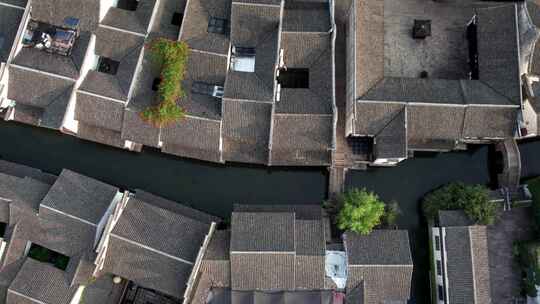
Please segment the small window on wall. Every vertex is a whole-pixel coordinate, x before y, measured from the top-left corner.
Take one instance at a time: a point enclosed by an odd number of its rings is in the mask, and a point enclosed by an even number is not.
[[[436,269],[437,275],[442,275],[442,264],[440,260],[437,260],[436,263]]]
[[[442,285],[438,285],[438,297],[440,301],[444,301],[445,296],[444,293],[444,289]]]
[[[183,18],[183,14],[176,12],[173,15],[171,22],[171,24],[177,26],[181,26]]]
[[[97,70],[100,72],[109,74],[114,75],[116,75],[118,69],[119,63],[119,62],[109,58],[105,57],[100,57],[98,62],[98,66]]]
[[[118,3],[116,7],[122,9],[131,11],[135,11],[137,9],[139,2],[139,0],[118,0]]]
[[[440,251],[440,238],[439,236],[435,236],[435,247],[436,251]]]

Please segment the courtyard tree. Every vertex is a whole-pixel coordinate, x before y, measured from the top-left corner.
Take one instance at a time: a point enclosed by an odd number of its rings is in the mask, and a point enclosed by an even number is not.
[[[486,225],[491,224],[495,221],[497,214],[497,204],[489,200],[488,190],[485,186],[479,185],[468,185],[461,183],[451,183],[429,193],[424,199],[422,205],[425,216],[430,220],[434,220],[440,210],[464,210],[465,213],[474,223]]]
[[[370,233],[373,229],[375,227],[381,223],[382,218],[385,213],[385,205],[374,192],[369,192],[365,189],[352,189],[340,196],[339,201],[340,209],[337,215],[337,225],[340,230],[350,230],[365,235]]]
[[[178,105],[178,100],[186,95],[182,87],[182,81],[184,78],[189,51],[186,43],[181,41],[175,41],[162,38],[158,38],[148,43],[147,48],[151,53],[152,59],[160,66],[161,70],[159,81],[157,99],[157,105],[146,108],[141,113],[142,119],[156,126],[160,126],[178,121],[185,115],[185,110]]]

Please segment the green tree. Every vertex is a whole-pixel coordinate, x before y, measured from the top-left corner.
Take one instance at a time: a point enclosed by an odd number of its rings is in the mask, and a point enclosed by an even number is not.
[[[157,97],[158,101],[158,105],[146,108],[140,114],[142,119],[156,126],[160,126],[166,124],[175,122],[182,118],[185,114],[185,110],[178,105],[178,100],[186,95],[182,86],[182,81],[184,78],[189,51],[187,44],[181,41],[175,41],[162,38],[157,38],[146,46],[150,51],[153,59],[161,68],[160,80]]]
[[[385,226],[390,227],[394,226],[396,223],[398,217],[401,213],[401,211],[397,202],[395,201],[391,201],[390,203],[385,205],[385,212],[382,218],[382,222]]]
[[[479,185],[466,185],[462,183],[451,183],[428,194],[424,199],[422,207],[425,215],[428,219],[435,219],[439,210],[463,210],[470,219],[476,223],[486,225],[491,224],[495,221],[497,213],[497,204],[490,201],[487,187]]]
[[[340,196],[340,202],[341,208],[337,216],[337,224],[339,229],[344,230],[350,230],[365,235],[370,233],[374,227],[381,223],[381,219],[385,212],[385,204],[379,199],[377,195],[364,189],[353,189]]]

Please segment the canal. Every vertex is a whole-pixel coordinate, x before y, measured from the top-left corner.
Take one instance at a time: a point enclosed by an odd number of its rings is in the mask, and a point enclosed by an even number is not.
[[[218,216],[227,217],[235,203],[275,204],[295,203],[300,204],[319,204],[326,197],[327,169],[280,169],[241,165],[217,165],[169,156],[152,149],[145,150],[140,154],[112,148],[68,136],[62,136],[57,132],[0,120],[0,136],[3,140],[0,149],[0,158],[38,168],[57,175],[64,167],[124,188],[132,190],[140,188]],[[413,257],[415,265],[413,292],[415,303],[429,303],[429,284],[428,279],[429,263],[426,226],[420,212],[420,202],[425,193],[444,184],[455,181],[487,185],[491,183],[488,165],[488,147],[477,147],[469,151],[424,155],[403,162],[398,167],[371,169],[364,171],[350,171],[347,177],[346,187],[364,187],[377,193],[385,201],[398,201],[402,213],[398,220],[399,227],[410,230]],[[540,150],[540,141],[521,143],[523,177],[540,175],[540,159],[536,156]]]

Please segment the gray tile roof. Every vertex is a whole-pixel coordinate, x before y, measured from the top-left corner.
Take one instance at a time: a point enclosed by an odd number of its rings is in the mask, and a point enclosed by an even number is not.
[[[217,98],[211,96],[193,93],[192,88],[193,82],[200,82],[211,85],[224,86],[227,70],[227,57],[210,54],[191,51],[189,55],[185,81],[183,81],[183,85],[186,95],[180,102],[182,106],[189,115],[211,119],[221,119],[221,101]]]
[[[204,260],[213,261],[229,261],[230,257],[230,244],[231,232],[228,230],[216,230],[213,235],[210,241],[204,256]]]
[[[324,255],[315,255],[311,256],[305,255],[297,255],[295,258],[295,287],[298,291],[300,289],[319,290],[324,289],[325,273],[325,259]]]
[[[423,141],[444,142],[448,142],[453,144],[462,137],[463,124],[464,122],[465,108],[461,107],[440,106],[436,107],[424,105],[407,106],[407,128],[408,144],[411,149],[422,147]]]
[[[283,31],[302,32],[327,32],[331,29],[330,18],[330,14],[328,2],[320,1],[285,1],[285,7],[283,19]]]
[[[151,18],[155,8],[157,0],[142,0],[138,1],[138,5],[135,11],[131,11],[113,7],[109,8],[105,16],[101,22],[102,24],[121,29],[136,32],[142,34],[146,34],[149,26]]]
[[[447,270],[449,299],[453,303],[490,303],[489,278],[489,267],[487,253],[487,237],[485,227],[481,226],[470,226],[468,227],[449,227],[445,228],[446,233],[445,240],[445,246],[447,253]]]
[[[11,66],[9,74],[8,98],[14,100],[19,103],[42,108],[46,108],[56,101],[65,94],[66,91],[71,91],[75,82],[59,78],[52,77],[31,71],[20,69],[15,66]]]
[[[141,286],[159,291],[168,295],[180,298],[183,294],[187,282],[192,269],[192,265],[178,261],[165,255],[152,251],[117,238],[113,236],[110,239],[104,264],[104,272],[121,276]]]
[[[22,178],[26,177],[30,177],[32,178],[51,185],[53,184],[57,177],[56,176],[31,167],[3,160],[0,159],[0,172],[6,174]]]
[[[295,259],[294,253],[264,254],[251,253],[251,254],[233,254],[231,256],[231,288],[234,290],[290,290],[295,288],[295,279],[294,275]]]
[[[35,48],[22,48],[20,52],[15,56],[12,63],[18,65],[70,78],[75,80],[79,77],[84,59],[89,45],[91,33],[87,32],[81,32],[80,36],[77,39],[70,56],[63,56],[58,54],[54,54],[39,50]]]
[[[27,211],[37,213],[38,207],[41,201],[48,191],[51,186],[50,185],[28,177],[22,178],[12,176],[0,173],[0,199],[10,203],[10,205],[14,205]],[[5,212],[3,216],[5,219]]]
[[[231,45],[238,47],[252,47],[256,49],[255,62],[255,71],[252,73],[229,71],[225,85],[225,98],[265,101],[272,101],[274,88],[274,68],[276,64],[278,39],[279,34],[278,31],[280,11],[279,7],[246,5],[233,2],[231,17]]]
[[[322,209],[320,205],[298,205],[274,204],[270,205],[266,204],[234,204],[234,212],[270,212],[275,213],[280,212],[289,213],[294,212],[296,220],[319,220],[323,218]]]
[[[438,215],[439,227],[460,226],[466,226],[473,225],[474,221],[470,220],[463,210],[439,210]]]
[[[27,234],[27,240],[68,256],[73,256],[93,249],[96,238],[96,227],[41,206],[39,212],[39,218],[35,219],[26,218],[22,220]]]
[[[317,34],[312,33],[284,32],[281,35],[281,48],[284,49],[284,63],[287,68],[305,68],[309,69],[309,89],[295,88],[282,88],[280,99],[276,104],[276,113],[283,113],[308,114],[332,114],[332,66],[331,43],[331,35],[327,33]]]
[[[406,109],[402,109],[375,137],[374,154],[376,158],[406,158],[407,154],[407,113]]]
[[[231,16],[231,1],[227,0],[216,0],[212,1],[202,0],[189,0],[183,21],[180,39],[186,42],[191,49],[199,50],[228,55],[230,41],[228,35],[209,33],[207,30],[208,24],[211,17],[230,20]]]
[[[502,138],[513,136],[517,109],[491,109],[480,105],[518,105],[521,101],[519,66],[519,56],[516,5],[485,4],[477,7],[468,3],[461,3],[450,6],[443,4],[417,4],[413,0],[400,5],[384,0],[355,1],[355,24],[350,27],[356,31],[355,42],[355,70],[354,99],[375,102],[389,102],[416,103],[407,107],[407,143],[404,143],[403,134],[394,138],[401,138],[401,144],[382,154],[393,155],[406,155],[403,147],[408,146],[412,149],[453,149],[456,143],[469,137]],[[430,17],[437,6],[443,11],[453,12],[452,17],[445,21],[451,24],[461,18],[470,19],[476,11],[478,18],[479,63],[480,75],[479,80],[469,80],[463,75],[453,74],[444,66],[436,66],[434,57],[449,58],[445,62],[454,62],[454,56],[466,58],[466,53],[461,50],[447,50],[439,54],[428,54],[418,68],[413,61],[409,66],[401,67],[401,61],[407,60],[405,55],[396,53],[410,51],[399,48],[411,47],[411,38],[403,39],[402,24],[417,16],[406,12],[423,8]],[[355,123],[354,135],[373,135],[373,128],[380,130],[379,124],[392,117],[390,105],[378,106],[356,102],[354,109]],[[430,70],[430,78],[423,79],[404,75],[417,68]],[[452,32],[443,29],[430,43],[435,43],[447,35],[448,41],[463,39],[462,35],[454,37]],[[472,105],[469,120],[465,108],[440,106],[434,104]],[[439,20],[432,25],[436,29],[443,20]],[[490,124],[484,124],[485,117],[489,117]],[[451,64],[457,67],[463,59]],[[420,108],[419,103],[426,103],[425,108]],[[371,110],[377,115],[370,118]],[[474,137],[467,134],[479,134]],[[502,23],[499,30],[498,22]]]
[[[116,131],[121,131],[124,113],[125,104],[120,102],[115,101],[79,92],[77,94],[77,100],[75,106],[75,119],[84,123],[85,124]]]
[[[332,143],[332,136],[333,120],[332,116],[328,115],[323,116],[319,115],[291,115],[275,114],[273,117],[274,122],[272,140],[272,146],[270,156],[272,165],[325,165],[330,164],[330,151]]]
[[[375,230],[368,235],[361,235],[351,232],[346,232],[343,236],[345,247],[348,257],[349,266],[392,265],[401,265],[412,266],[412,260],[409,242],[408,233],[406,230]]]
[[[477,9],[478,26],[477,30],[478,40],[479,72],[479,79],[509,99],[515,104],[521,103],[521,90],[518,39],[509,39],[509,37],[517,37],[518,33],[517,22],[517,8],[516,4],[508,4],[508,5]]]
[[[127,99],[127,91],[124,91],[117,77],[114,75],[103,73],[93,70],[89,70],[79,89],[79,90],[91,93],[124,101]]]
[[[22,16],[25,11],[18,9],[6,6],[2,6],[0,9],[0,62],[6,62],[14,42]]]
[[[32,3],[32,17],[37,20],[57,25],[63,25],[63,20],[67,17],[74,17],[79,19],[81,23],[80,26],[82,31],[93,31],[98,24],[100,4],[99,1],[73,0],[41,0]]]
[[[103,144],[113,146],[119,148],[124,148],[125,142],[121,137],[121,133],[113,130],[97,127],[80,122],[79,122],[78,126],[78,130],[77,137]]]
[[[349,267],[348,273],[346,302],[369,304],[392,303],[407,303],[410,297],[413,266],[405,267]],[[354,292],[349,293],[349,289]]]
[[[278,213],[265,212],[261,213],[239,212],[232,212],[231,225],[232,229],[231,236],[231,252],[295,252],[295,218],[294,213],[286,213],[282,212]]]
[[[119,189],[115,187],[94,179],[79,174],[69,170],[64,169],[43,200],[41,204],[90,222],[97,225],[108,208]]]
[[[13,120],[19,122],[35,126],[40,126],[41,122],[41,118],[44,112],[42,108],[31,106],[25,105],[21,103],[17,103],[13,109]]]
[[[368,136],[374,136],[378,134],[404,109],[404,105],[396,103],[358,102],[356,105],[356,118],[354,128],[356,135]]]
[[[227,99],[223,99],[223,134],[224,158],[228,161],[244,162],[267,163],[268,155],[268,143],[270,130],[271,108],[271,104],[252,102],[247,102]]]
[[[219,218],[210,215],[201,211],[188,207],[184,205],[158,196],[148,192],[142,190],[136,189],[136,197],[142,201],[151,205],[173,212],[180,215],[185,216],[203,223],[210,224],[213,222],[219,222]]]
[[[466,109],[463,133],[463,137],[468,138],[482,137],[493,138],[512,138],[517,127],[517,118],[518,112],[516,108],[500,107],[477,107],[471,106]]]
[[[163,141],[162,151],[168,153],[180,156],[207,160],[217,162],[221,161],[220,141],[221,131],[221,125],[220,121],[213,120],[201,119],[194,117],[185,117],[179,121],[162,128],[161,140]]]
[[[69,304],[77,288],[78,287],[70,287],[67,282],[64,271],[56,268],[51,265],[27,258],[8,290],[6,303],[29,303],[28,298],[45,303]]]
[[[199,249],[205,237],[209,230],[210,225],[193,219],[189,217],[166,210],[141,201],[135,198],[131,198],[128,203],[120,218],[113,229],[112,234],[160,251],[175,257],[194,263]]]
[[[122,129],[121,136],[122,139],[128,140],[154,147],[158,146],[159,137],[160,129],[142,120],[139,111],[135,109],[126,108],[124,112],[124,116]]]
[[[168,39],[177,40],[179,35],[180,26],[172,24],[173,15],[176,13],[183,13],[185,9],[186,3],[188,1],[162,0],[157,5],[157,9],[155,13],[155,19],[153,25],[151,29],[150,37],[158,36],[163,37]]]
[[[295,222],[295,248],[297,256],[324,256],[326,247],[325,246],[324,226],[322,220],[298,220],[298,218]]]

